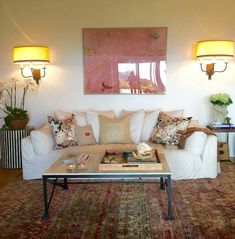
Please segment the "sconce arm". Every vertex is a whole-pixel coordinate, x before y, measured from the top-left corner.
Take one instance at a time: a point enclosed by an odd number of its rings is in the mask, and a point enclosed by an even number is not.
[[[227,64],[229,63],[225,62],[224,61],[225,66],[223,70],[219,71],[213,71],[216,72],[224,72],[227,68]]]
[[[224,72],[227,68],[228,63],[226,62],[224,62],[225,66],[223,70],[220,71],[214,70],[214,72]],[[202,72],[207,72],[207,70],[204,70],[203,67],[203,63],[200,63],[200,67]],[[214,65],[216,63],[210,63]],[[207,63],[206,65],[208,65]]]
[[[24,68],[20,68],[21,74],[24,78],[29,78],[33,76],[30,75],[28,76],[24,74]]]

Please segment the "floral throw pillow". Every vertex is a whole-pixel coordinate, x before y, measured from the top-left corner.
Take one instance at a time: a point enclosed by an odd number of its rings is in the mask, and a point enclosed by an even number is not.
[[[77,145],[76,126],[76,124],[74,116],[72,115],[71,117],[61,120],[59,120],[51,116],[48,116],[48,122],[51,128],[52,133],[54,138],[54,149],[59,149],[71,146],[73,146]]]
[[[177,145],[179,143],[180,137],[187,129],[189,124],[192,117],[173,117],[163,112],[159,112],[158,122],[153,131],[150,138],[150,141],[154,143],[169,144],[175,144]]]

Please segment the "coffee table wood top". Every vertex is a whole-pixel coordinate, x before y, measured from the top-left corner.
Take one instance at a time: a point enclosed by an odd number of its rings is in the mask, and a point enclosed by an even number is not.
[[[47,176],[60,175],[60,176],[67,175],[95,175],[99,176],[104,175],[125,175],[146,174],[144,175],[153,174],[167,174],[167,175],[171,174],[169,167],[165,158],[165,150],[163,146],[159,144],[160,145],[156,145],[155,149],[157,153],[159,159],[162,164],[162,170],[133,170],[133,169],[129,171],[125,170],[111,170],[107,171],[107,170],[103,171],[99,170],[99,165],[103,158],[105,154],[105,152],[101,153],[102,152],[96,153],[91,153],[91,157],[87,164],[86,168],[78,169],[77,168],[75,172],[71,172],[73,171],[68,169],[69,164],[63,163],[62,164],[61,159],[59,159],[52,164],[48,169],[47,168],[43,174],[43,175]]]

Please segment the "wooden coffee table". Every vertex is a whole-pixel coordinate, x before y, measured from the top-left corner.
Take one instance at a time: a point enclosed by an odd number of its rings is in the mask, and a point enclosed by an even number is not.
[[[44,204],[44,213],[43,218],[49,218],[49,207],[53,197],[54,191],[56,186],[60,186],[64,189],[68,189],[68,179],[78,179],[77,183],[83,179],[88,183],[92,183],[95,179],[98,182],[102,182],[108,180],[116,180],[121,183],[126,182],[153,183],[160,184],[161,191],[166,189],[167,197],[167,213],[166,220],[173,220],[174,218],[172,214],[171,201],[171,172],[166,161],[164,153],[164,149],[161,145],[157,146],[157,154],[160,161],[162,165],[162,169],[158,170],[129,170],[117,170],[103,171],[99,170],[99,165],[102,160],[104,156],[104,153],[92,153],[91,156],[92,156],[87,165],[86,169],[79,169],[75,171],[71,171],[68,167],[69,165],[61,162],[61,159],[59,159],[55,162],[44,172],[42,176],[43,180]],[[50,194],[49,201],[48,198],[47,183],[53,184],[53,188]],[[58,179],[62,179],[62,181],[58,181]],[[153,181],[148,180],[153,178]],[[161,180],[154,180],[159,179]]]

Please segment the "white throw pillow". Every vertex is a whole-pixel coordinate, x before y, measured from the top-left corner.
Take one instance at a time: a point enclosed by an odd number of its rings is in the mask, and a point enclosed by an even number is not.
[[[143,129],[144,123],[145,114],[144,110],[141,110],[134,112],[123,110],[120,115],[120,117],[127,116],[125,115],[129,115],[131,116],[130,125],[130,130],[131,138],[133,143],[138,144],[140,142]]]
[[[87,125],[87,116],[86,112],[74,111],[72,112],[75,117],[76,122],[78,126],[82,127]]]
[[[46,154],[52,150],[54,145],[54,141],[50,128],[48,124],[45,125],[45,126],[40,129],[31,131],[30,136],[33,146],[34,150],[37,155],[44,154]]]
[[[199,156],[199,158],[202,154],[204,150],[206,144],[207,136],[204,132],[197,131],[199,132],[194,132],[191,136],[187,138],[185,142],[185,146],[184,149],[188,151],[194,155]]]
[[[88,110],[86,114],[87,118],[87,124],[90,124],[92,128],[97,144],[99,142],[100,132],[99,118],[98,115],[100,114],[107,117],[111,118],[115,118],[115,114],[112,110],[106,111],[96,111]]]
[[[72,114],[73,113],[57,110],[59,111],[55,111],[55,118],[59,120],[63,120],[67,118],[70,118]]]
[[[59,120],[64,120],[71,117],[73,114],[75,117],[75,118],[77,125],[82,127],[87,125],[86,114],[85,112],[77,111],[70,112],[60,111],[56,111],[55,114],[55,118]]]
[[[153,111],[145,111],[145,116],[144,120],[142,136],[141,137],[141,141],[149,141],[151,134],[158,121],[158,117],[160,112],[160,109],[157,109]]]

